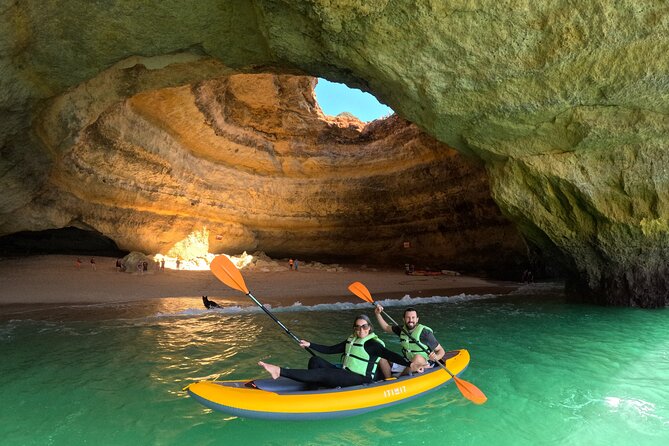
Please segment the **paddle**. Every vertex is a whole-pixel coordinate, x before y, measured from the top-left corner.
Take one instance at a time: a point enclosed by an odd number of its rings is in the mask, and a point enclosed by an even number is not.
[[[487,398],[481,390],[471,383],[460,378],[455,375],[443,364],[439,360],[437,362],[454,380],[458,388],[464,397],[476,404],[482,404],[486,402]],[[368,289],[361,282],[354,282],[347,287],[352,293],[364,300],[376,306],[377,304],[372,297]],[[429,355],[431,353],[430,349],[423,347],[411,335],[404,327],[398,324],[384,311],[381,312],[395,325],[402,327],[402,331],[421,347],[421,349]]]
[[[210,269],[215,276],[225,284],[231,288],[235,289],[244,293],[269,316],[291,337],[299,344],[301,340],[294,334],[282,323],[260,302],[251,294],[246,285],[240,271],[237,268],[226,255],[221,255],[214,258],[210,265]],[[311,355],[316,356],[314,352],[308,348],[305,348]]]

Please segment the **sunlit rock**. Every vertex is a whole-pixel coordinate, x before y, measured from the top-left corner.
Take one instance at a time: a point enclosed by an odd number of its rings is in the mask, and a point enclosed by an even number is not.
[[[370,91],[402,116],[445,144],[434,153],[450,153],[450,147],[484,161],[495,199],[544,259],[559,259],[569,273],[570,287],[593,301],[649,307],[666,305],[669,295],[668,268],[666,142],[669,93],[666,27],[669,14],[662,2],[612,1],[457,2],[453,1],[234,1],[204,0],[191,9],[172,3],[45,2],[27,1],[8,3],[0,15],[2,33],[0,67],[0,232],[56,227],[82,219],[127,246],[163,248],[206,224],[224,240],[239,239],[239,249],[270,240],[284,244],[267,250],[290,250],[294,239],[274,237],[282,229],[265,223],[278,221],[271,206],[255,206],[261,197],[277,193],[285,201],[286,188],[257,178],[285,175],[311,198],[300,213],[286,212],[280,226],[313,228],[300,242],[312,251],[318,226],[323,239],[360,240],[362,227],[379,217],[415,212],[396,191],[414,184],[397,184],[387,197],[373,197],[381,209],[356,209],[357,220],[340,210],[341,196],[307,218],[318,201],[307,179],[331,175],[340,181],[321,184],[321,191],[368,176],[366,197],[381,184],[372,173],[383,170],[384,150],[369,150],[370,162],[358,162],[333,149],[338,161],[332,164],[303,146],[276,139],[272,129],[285,119],[295,131],[303,124],[295,114],[283,113],[238,131],[226,150],[212,150],[209,143],[243,122],[265,115],[274,100],[270,96],[247,108],[244,87],[210,84],[232,70],[322,76]],[[249,187],[224,196],[223,186],[202,185],[203,164],[194,158],[224,164],[234,161]],[[115,174],[106,179],[120,195],[80,176],[98,162],[123,165],[131,171],[147,164],[151,175],[136,184]],[[437,179],[431,188],[418,181],[411,197],[433,193],[439,200],[445,187],[440,155],[429,154],[423,167]],[[233,93],[241,107],[228,114],[206,98],[218,88]],[[236,216],[211,224],[211,207],[224,211],[240,194],[246,197]],[[383,221],[375,251],[385,253],[396,219]],[[201,116],[192,128],[180,128],[179,115],[193,109]],[[167,97],[157,125],[150,111],[161,93]],[[170,212],[155,220],[157,199],[170,200]],[[350,220],[350,230],[339,232],[331,217]],[[198,135],[205,142],[198,146],[178,138]],[[116,143],[107,155],[88,149],[105,147],[111,140]],[[209,190],[205,200],[192,200],[192,191]],[[434,214],[447,215],[466,206],[437,209]],[[134,236],[117,221],[133,221]],[[345,174],[357,162],[361,176]],[[415,165],[405,174],[421,178]],[[285,155],[305,150],[305,158]],[[193,171],[175,166],[201,166]],[[79,215],[82,201],[89,211]]]
[[[157,89],[110,101],[107,108],[76,108],[85,89],[89,104],[98,104],[92,85],[103,85],[100,102],[104,102],[110,84],[96,78],[52,101],[42,111],[39,127],[46,146],[54,147],[53,164],[42,192],[27,206],[13,213],[10,227],[23,226],[57,227],[73,224],[92,228],[113,239],[121,249],[164,254],[169,269],[178,258],[182,267],[210,253],[261,250],[274,257],[373,262],[403,267],[405,262],[502,274],[512,272],[515,278],[526,253],[521,238],[491,200],[483,164],[464,157],[397,116],[365,124],[351,116],[326,117],[312,95],[316,80],[306,76],[240,75],[224,76],[190,85]],[[102,73],[104,79],[119,79],[119,74]]]

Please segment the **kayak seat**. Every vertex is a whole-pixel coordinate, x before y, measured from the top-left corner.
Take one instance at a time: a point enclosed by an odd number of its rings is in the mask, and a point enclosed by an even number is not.
[[[260,379],[254,380],[247,384],[253,383],[251,386],[261,390],[273,392],[287,392],[311,390],[314,389],[308,384],[283,377],[280,377],[276,379],[267,378],[269,379]]]

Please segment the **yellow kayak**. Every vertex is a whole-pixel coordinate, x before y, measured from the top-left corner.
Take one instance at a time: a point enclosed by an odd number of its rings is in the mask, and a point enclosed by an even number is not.
[[[190,395],[206,407],[241,417],[282,420],[308,420],[333,418],[351,416],[376,410],[407,401],[432,391],[452,381],[451,375],[441,367],[434,367],[420,374],[389,379],[364,385],[340,388],[309,390],[305,384],[289,379],[281,377],[277,379],[261,379],[249,381],[203,381],[191,384],[185,388]],[[447,353],[446,367],[457,376],[465,370],[471,360],[468,350],[462,349]]]

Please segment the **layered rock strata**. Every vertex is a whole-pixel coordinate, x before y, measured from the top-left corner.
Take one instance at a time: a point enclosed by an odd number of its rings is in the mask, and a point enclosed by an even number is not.
[[[202,61],[209,57],[244,71],[269,71],[323,76],[371,91],[400,114],[452,148],[484,160],[496,200],[529,240],[550,258],[559,258],[569,271],[571,289],[585,291],[595,301],[649,307],[665,306],[668,302],[669,224],[666,145],[668,104],[667,59],[669,13],[661,2],[594,1],[577,4],[566,1],[483,1],[479,2],[382,0],[377,2],[316,0],[305,2],[259,0],[246,2],[206,0],[186,9],[179,1],[161,1],[160,6],[121,2],[109,4],[71,2],[51,3],[28,1],[8,4],[2,9],[1,76],[0,185],[4,192],[0,201],[3,224],[11,228],[14,212],[29,204],[42,188],[54,157],[41,149],[40,140],[31,130],[43,102],[83,83],[129,57],[162,58],[163,73],[183,72],[176,55],[189,55]],[[186,83],[205,76],[195,70]],[[147,82],[139,90],[154,88]]]
[[[156,89],[113,102],[102,111],[73,107],[85,92],[91,105],[101,103],[92,96],[107,93],[91,89],[91,81],[55,99],[42,109],[39,133],[55,155],[47,181],[31,204],[13,213],[13,225],[52,227],[75,225],[93,228],[114,240],[121,249],[185,256],[196,246],[206,252],[235,252],[258,249],[272,255],[391,264],[408,263],[501,273],[519,269],[525,254],[522,240],[491,199],[483,164],[462,156],[396,115],[367,125],[354,118],[324,116],[314,99],[315,78],[285,75],[231,75],[178,87]]]

